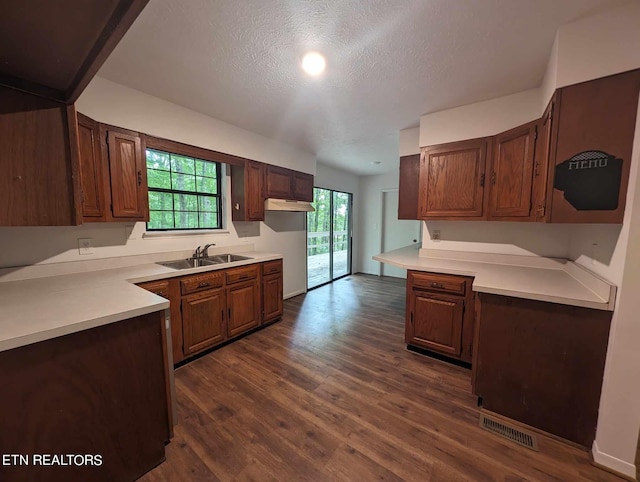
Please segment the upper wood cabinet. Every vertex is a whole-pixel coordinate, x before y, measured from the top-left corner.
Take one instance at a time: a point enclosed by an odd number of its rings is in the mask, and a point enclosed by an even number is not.
[[[292,189],[293,199],[301,201],[312,202],[313,198],[314,176],[312,175],[296,171],[293,171],[293,187]]]
[[[266,165],[265,183],[266,197],[272,198],[305,201],[309,202],[313,201],[313,191],[314,179],[313,175],[308,174],[276,166]]]
[[[145,219],[148,206],[146,183],[146,169],[140,136],[136,133],[117,128],[109,127],[107,131],[107,145],[110,181],[111,205],[113,218],[136,219]]]
[[[99,123],[84,115],[78,114],[77,119],[78,141],[79,149],[82,216],[85,221],[97,221],[104,220],[105,214],[105,204],[101,152]]]
[[[551,210],[550,221],[556,223],[622,223],[625,206],[640,89],[640,69],[570,86],[560,89],[552,119],[552,143],[550,157],[550,176],[548,204]]]
[[[264,179],[265,165],[261,163],[247,160],[244,165],[231,165],[232,221],[263,221],[265,216],[264,203]]]
[[[535,121],[494,136],[493,144],[493,154],[489,170],[489,206],[488,213],[489,219],[501,218],[507,220],[511,218],[528,218],[531,214],[532,191],[534,172],[534,155],[537,126],[539,122]]]
[[[422,150],[420,166],[419,213],[420,219],[463,219],[482,218],[485,180],[485,167],[488,143],[488,138],[481,138],[425,148]]]
[[[0,226],[42,226],[71,225],[81,223],[80,192],[77,178],[79,160],[77,153],[76,116],[74,107],[8,88],[0,87],[0,104],[2,108],[0,119],[0,202],[3,207],[0,211]]]
[[[398,211],[398,219],[403,220],[414,220],[419,219],[418,212],[419,181],[420,169],[420,154],[406,156],[400,157],[399,174],[399,188]]]
[[[640,88],[640,69],[628,72],[562,88],[556,91],[541,119],[490,137],[422,148],[418,180],[419,200],[415,201],[415,160],[408,157],[400,161],[399,219],[425,219],[529,221],[561,223],[622,223],[625,207]],[[417,207],[417,213],[413,212],[412,205]]]
[[[85,222],[100,221],[141,221],[148,220],[147,180],[143,144],[139,133],[97,123],[86,116],[78,114],[78,146],[80,162],[79,174],[82,210],[82,217]]]

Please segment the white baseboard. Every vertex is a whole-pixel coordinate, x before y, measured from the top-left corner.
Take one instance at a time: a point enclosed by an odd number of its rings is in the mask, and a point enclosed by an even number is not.
[[[306,289],[303,289],[290,293],[285,294],[283,297],[285,300],[299,295],[302,294],[306,293],[307,291]]]
[[[598,447],[597,441],[594,440],[592,448],[592,452],[593,460],[596,464],[630,478],[634,481],[636,478],[636,466],[633,464],[617,458],[600,451]]]

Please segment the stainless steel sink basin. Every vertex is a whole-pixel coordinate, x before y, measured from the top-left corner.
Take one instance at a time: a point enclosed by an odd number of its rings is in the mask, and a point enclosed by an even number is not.
[[[234,254],[220,254],[218,255],[213,255],[206,258],[208,260],[214,261],[217,263],[227,263],[244,260],[251,259],[250,257]]]
[[[215,265],[222,263],[219,261],[204,259],[189,258],[187,259],[178,260],[156,263],[163,266],[177,270],[194,268],[198,267]]]
[[[162,262],[156,263],[169,268],[178,270],[196,268],[198,267],[209,266],[220,264],[229,263],[236,261],[251,259],[250,257],[234,254],[225,254],[213,255],[206,258],[192,258]]]

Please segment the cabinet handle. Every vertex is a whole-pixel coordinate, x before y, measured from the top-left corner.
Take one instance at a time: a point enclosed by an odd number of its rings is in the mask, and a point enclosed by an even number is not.
[[[495,170],[493,173],[492,171],[491,177],[491,181],[492,185],[495,185],[497,176]]]
[[[485,183],[485,174],[483,174],[485,173],[481,174],[480,179],[480,186],[483,187],[484,187]]]
[[[222,309],[221,312],[221,319],[224,320],[224,309]]]
[[[202,288],[207,287],[210,285],[208,282],[200,282],[197,286],[198,288]]]
[[[230,321],[231,317],[231,309],[229,306],[228,311],[228,318]]]
[[[539,161],[536,161],[535,164],[534,172],[534,176],[537,177],[541,174],[539,172],[539,168],[540,164]]]
[[[411,312],[410,315],[410,322],[412,326],[414,322],[413,317],[413,312]]]
[[[137,171],[137,176],[138,186],[141,186],[142,184],[142,173],[139,169],[139,171]]]
[[[441,283],[436,282],[432,282],[430,287],[443,289],[445,288],[443,284]]]

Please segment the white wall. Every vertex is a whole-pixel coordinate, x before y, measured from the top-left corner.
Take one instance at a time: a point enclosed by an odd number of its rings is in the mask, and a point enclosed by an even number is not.
[[[569,244],[570,226],[545,224],[505,222],[469,221],[424,221],[422,248],[489,253],[569,258]],[[441,241],[431,239],[433,230],[440,230]]]
[[[414,128],[404,129],[399,132],[399,157],[418,154],[420,153],[420,127],[416,127]]]
[[[85,90],[76,103],[78,111],[101,122],[192,145],[314,174],[315,170],[315,157],[311,154],[234,126],[197,112],[99,77],[95,77]]]
[[[352,273],[360,272],[359,241],[360,237],[359,232],[359,221],[363,207],[360,201],[359,184],[359,177],[351,173],[334,168],[321,163],[316,163],[316,175],[314,181],[316,187],[326,188],[353,194],[352,217]]]
[[[267,212],[264,222],[233,223],[228,205],[225,209],[224,232],[184,236],[144,237],[145,223],[95,223],[74,227],[58,227],[0,228],[2,247],[0,251],[0,267],[53,263],[193,249],[197,246],[212,242],[220,246],[231,246],[251,242],[257,250],[284,254],[284,296],[288,297],[306,291],[306,226],[304,213]],[[315,159],[312,155],[149,95],[97,77],[90,84],[77,103],[79,111],[99,121],[194,145],[311,173],[315,173]],[[93,255],[83,256],[78,255],[78,238],[92,238],[95,249]],[[230,179],[225,176],[225,204],[230,198]]]
[[[419,142],[420,147],[494,135],[506,130],[539,118],[541,113],[540,104],[540,89],[532,89],[523,92],[433,113],[421,116]]]
[[[381,229],[382,215],[382,193],[384,189],[397,189],[399,181],[399,170],[377,175],[360,177],[359,190],[362,209],[360,213],[359,226],[359,268],[362,273],[380,275],[380,263],[371,257],[380,253],[382,237]]]

